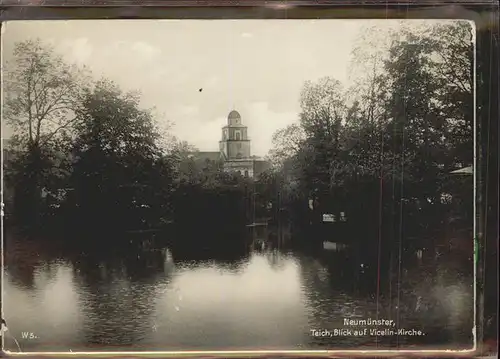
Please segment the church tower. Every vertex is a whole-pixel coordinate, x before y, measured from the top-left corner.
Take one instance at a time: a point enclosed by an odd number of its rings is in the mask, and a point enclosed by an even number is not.
[[[241,115],[236,111],[234,110],[229,113],[227,125],[222,128],[222,139],[220,142],[220,149],[223,154],[225,160],[248,159],[251,157],[250,146],[250,140],[248,136],[247,126],[242,124]]]
[[[224,160],[224,168],[229,171],[236,171],[246,176],[253,176],[253,161],[251,157],[250,140],[248,137],[247,126],[243,125],[241,115],[236,111],[234,110],[229,113],[227,120],[227,125],[222,128],[222,140],[219,142],[221,154]]]

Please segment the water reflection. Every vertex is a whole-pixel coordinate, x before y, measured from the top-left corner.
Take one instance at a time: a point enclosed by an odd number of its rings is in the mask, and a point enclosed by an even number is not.
[[[33,269],[33,286],[29,290],[21,285],[16,285],[17,281],[13,281],[8,267],[5,276],[6,283],[4,291],[4,309],[8,314],[9,329],[21,344],[22,348],[26,351],[39,349],[39,343],[44,343],[44,347],[50,350],[53,345],[54,338],[65,343],[71,343],[78,335],[78,328],[84,318],[81,314],[77,284],[73,275],[73,269],[70,264],[58,260],[58,263],[46,264]],[[31,340],[23,340],[21,332],[31,332],[39,339]],[[6,345],[12,346],[13,342],[6,336]]]
[[[165,286],[162,294],[158,296],[156,304],[157,318],[157,327],[163,329],[155,333],[159,342],[165,334],[169,337],[168,341],[177,348],[200,347],[224,348],[230,343],[231,348],[248,347],[251,342],[269,346],[280,344],[286,345],[286,341],[291,339],[285,335],[284,340],[279,338],[280,328],[291,325],[302,325],[296,318],[290,318],[288,313],[297,311],[301,306],[301,292],[297,263],[289,262],[278,272],[269,269],[266,257],[254,256],[241,268],[227,268],[224,264],[208,263],[194,267],[184,265],[178,269],[170,285]],[[284,330],[288,334],[293,334],[288,330]],[[190,336],[185,335],[192,332]],[[278,281],[281,285],[277,286]]]
[[[360,269],[341,251],[310,253],[273,249],[242,253],[238,251],[217,257],[206,253],[188,256],[186,251],[164,248],[137,251],[132,254],[94,253],[53,253],[50,248],[39,248],[36,257],[28,247],[25,252],[20,243],[15,251],[6,253],[7,265],[4,308],[11,332],[19,341],[23,351],[60,350],[168,350],[197,349],[201,350],[258,349],[312,349],[325,347],[359,347],[376,345],[447,344],[451,342],[467,347],[471,344],[472,280],[448,270],[449,266],[409,268],[384,279],[388,284],[377,298],[373,289],[376,285],[369,270]],[[403,327],[422,329],[429,334],[424,337],[387,338],[361,337],[336,337],[328,340],[310,337],[310,329],[342,328],[344,318],[383,318],[397,320]],[[34,332],[39,339],[31,340],[22,337],[21,332]],[[14,341],[6,337],[6,348],[16,352]]]

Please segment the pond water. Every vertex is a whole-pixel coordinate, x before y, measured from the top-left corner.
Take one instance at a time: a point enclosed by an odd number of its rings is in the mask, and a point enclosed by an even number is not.
[[[428,346],[468,348],[472,346],[472,316],[473,310],[472,279],[447,266],[431,265],[404,269],[399,278],[376,299],[373,278],[364,274],[364,268],[354,269],[333,252],[313,254],[288,250],[266,250],[254,251],[225,260],[186,260],[167,248],[127,255],[103,254],[98,256],[62,254],[51,246],[38,243],[21,242],[9,245],[5,257],[7,266],[4,276],[4,312],[10,330],[5,336],[4,348],[13,352],[120,350],[263,350],[330,349],[398,346],[403,347]],[[394,326],[377,328],[395,330],[395,335],[377,336],[369,331],[377,326],[346,326],[345,319],[393,319]],[[422,330],[423,335],[397,335],[397,328]],[[335,334],[327,338],[314,336],[312,330],[328,329]]]

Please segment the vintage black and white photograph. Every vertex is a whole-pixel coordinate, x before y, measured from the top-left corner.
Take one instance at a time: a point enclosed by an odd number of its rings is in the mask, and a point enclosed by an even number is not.
[[[472,349],[474,344],[474,230],[474,52],[475,30],[472,22],[444,20],[131,20],[11,21],[2,25],[2,192],[3,235],[2,334],[3,350],[10,352],[168,351],[404,349]]]

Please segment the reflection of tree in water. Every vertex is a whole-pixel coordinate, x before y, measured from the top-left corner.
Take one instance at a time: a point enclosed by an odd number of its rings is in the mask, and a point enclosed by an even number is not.
[[[426,313],[420,307],[420,312],[416,313],[416,302],[403,293],[408,293],[409,287],[401,288],[401,292],[397,303],[397,288],[393,287],[393,299],[382,288],[378,299],[376,295],[376,280],[370,272],[370,268],[363,268],[346,253],[330,253],[323,255],[318,253],[313,256],[308,256],[301,260],[305,291],[311,318],[311,325],[317,327],[342,327],[342,318],[360,319],[375,318],[396,319],[398,310],[401,320],[401,327],[422,329],[423,318],[429,318],[434,315]],[[334,343],[335,346],[346,347],[369,345],[375,345],[375,338],[360,337],[348,339]],[[390,338],[378,338],[379,345],[386,346],[396,344],[397,338],[393,341],[391,336]],[[399,344],[404,345],[408,339],[413,340],[415,344],[424,344],[425,337],[415,338],[400,338]],[[388,273],[380,273],[380,281],[387,280]],[[312,340],[313,345],[324,344],[324,340]],[[442,321],[439,328],[446,328],[446,323]]]
[[[121,261],[117,258],[107,258],[101,255],[94,255],[81,253],[81,254],[76,256],[71,259],[75,276],[82,287],[87,288],[97,284],[102,285],[110,284],[115,277],[118,276],[123,275],[123,269],[121,266]]]
[[[302,274],[304,293],[306,297],[306,305],[309,316],[309,324],[310,328],[341,328],[343,319],[362,315],[366,318],[366,311],[368,308],[369,298],[361,298],[354,295],[351,286],[345,285],[345,281],[336,281],[334,277],[338,274],[338,267],[340,266],[333,262],[326,261],[323,259],[307,255],[299,256],[299,261]],[[341,347],[360,345],[363,339],[355,338],[345,338],[345,340],[338,341],[333,345]],[[311,338],[309,343],[312,347],[321,346],[332,346],[332,342],[324,339],[316,338]]]
[[[195,269],[197,268],[216,267],[232,273],[240,273],[249,262],[249,253],[245,248],[237,244],[235,245],[229,245],[222,247],[214,246],[203,248],[183,246],[174,246],[171,251],[173,260],[177,267]]]
[[[397,273],[394,273],[394,287],[391,300],[394,319],[398,317],[402,326],[416,326],[423,329],[428,335],[421,340],[438,341],[456,346],[470,346],[472,342],[473,310],[473,279],[453,270],[453,264],[442,262],[444,263],[431,263],[403,270],[398,282]]]
[[[147,337],[154,325],[152,317],[155,307],[154,302],[157,292],[157,283],[161,276],[163,281],[169,281],[170,272],[166,271],[167,252],[163,251],[142,252],[135,256],[121,257],[81,257],[76,265],[79,278],[85,293],[82,293],[80,306],[83,310],[85,319],[83,324],[85,340],[90,347],[115,346],[123,347],[134,346]]]
[[[318,251],[310,253],[308,257],[312,260],[314,271],[313,271],[320,281],[327,283],[333,289],[347,293],[360,296],[368,297],[376,292],[376,277],[373,276],[374,269],[371,264],[364,263],[353,256],[352,252],[347,249],[342,249],[335,251]]]
[[[181,269],[197,269],[210,267],[214,267],[233,274],[238,274],[242,272],[249,263],[249,255],[241,251],[233,251],[235,252],[228,251],[216,254],[209,252],[197,252],[173,250],[172,255],[175,265]]]
[[[263,253],[269,265],[273,270],[277,270],[277,271],[285,269],[286,265],[290,260],[291,256],[278,250],[270,250]]]
[[[175,269],[175,264],[173,256],[171,250],[167,248],[164,248],[161,250],[162,254],[163,259],[164,257],[163,267],[163,271],[166,277],[167,275],[169,278]]]
[[[144,251],[132,256],[127,256],[123,261],[124,267],[130,281],[134,282],[151,283],[155,281],[159,275],[164,273],[165,255],[166,254],[159,250],[152,251]]]
[[[35,276],[37,272],[43,271],[44,274],[51,276],[52,280],[55,277],[56,273],[52,271],[54,264],[57,268],[57,262],[62,256],[60,251],[55,251],[52,245],[44,243],[40,241],[26,239],[14,233],[7,232],[4,239],[5,243],[5,251],[4,256],[6,272],[13,283],[21,286],[27,289],[34,289]]]
[[[17,264],[12,264],[6,265],[5,269],[8,276],[14,285],[22,287],[26,289],[30,290],[34,289],[34,276],[35,272],[36,264],[19,263]]]
[[[419,337],[403,337],[379,338],[379,344],[384,346],[391,345],[447,345],[470,346],[471,341],[473,295],[471,283],[450,270],[445,263],[412,268],[403,268],[399,279],[397,268],[392,271],[390,282],[387,273],[380,276],[391,284],[391,288],[382,288],[378,300],[375,291],[362,289],[370,279],[363,279],[362,274],[353,273],[356,269],[349,265],[349,259],[334,255],[323,257],[318,255],[299,257],[304,284],[307,306],[310,312],[310,324],[314,327],[335,327],[342,324],[340,319],[345,318],[359,319],[376,318],[378,308],[378,318],[398,320],[401,328],[412,328],[424,330],[428,335]],[[364,342],[360,340],[346,340],[334,345],[371,345],[375,343],[365,337]],[[312,345],[324,344],[324,340],[312,340]]]

